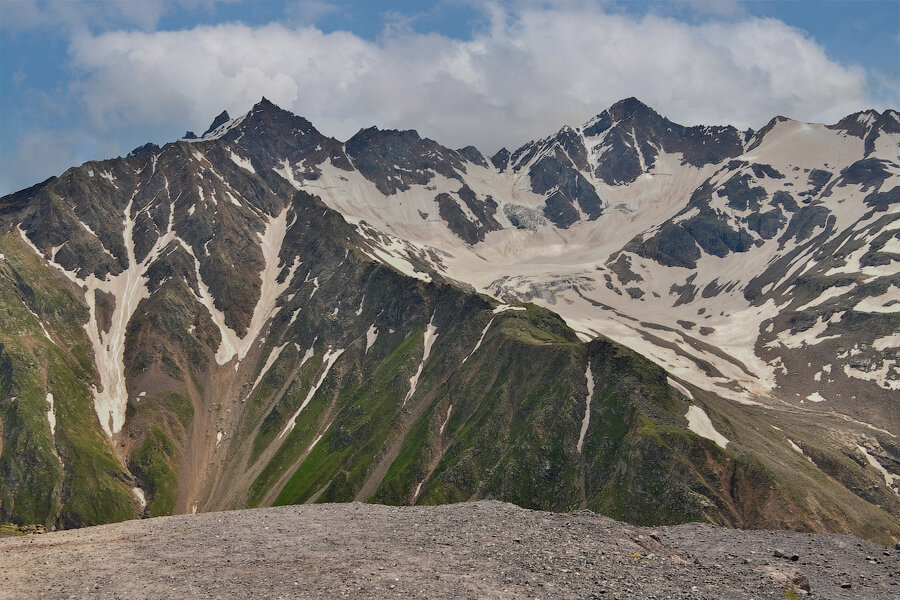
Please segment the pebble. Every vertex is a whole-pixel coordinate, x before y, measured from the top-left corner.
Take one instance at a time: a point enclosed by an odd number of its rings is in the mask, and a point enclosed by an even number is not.
[[[141,597],[154,588],[172,597],[238,597],[244,600],[298,596],[314,600],[348,597],[375,600],[403,597],[428,598],[530,598],[561,600],[604,597],[773,599],[784,600],[785,591],[844,600],[862,596],[869,600],[896,600],[900,555],[881,557],[885,547],[840,535],[812,535],[779,531],[737,531],[701,524],[643,529],[584,512],[563,515],[526,510],[496,501],[431,507],[397,507],[357,504],[296,506],[151,519],[42,535],[30,544],[14,538],[0,539],[1,598],[5,589],[13,589],[23,597],[81,597],[96,584],[123,597]],[[794,565],[803,552],[802,571]]]

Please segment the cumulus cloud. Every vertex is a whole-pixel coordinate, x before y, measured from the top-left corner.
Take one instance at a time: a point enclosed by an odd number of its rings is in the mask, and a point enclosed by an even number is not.
[[[489,150],[548,134],[564,124],[578,124],[622,97],[636,96],[674,120],[688,124],[721,123],[758,127],[777,114],[813,121],[832,121],[867,104],[867,75],[861,67],[841,65],[829,59],[821,46],[801,31],[772,18],[690,24],[654,15],[636,17],[606,12],[600,8],[573,10],[562,7],[525,7],[514,13],[493,5],[489,29],[466,41],[394,28],[373,43],[346,32],[324,33],[313,26],[291,28],[276,24],[254,27],[234,23],[170,32],[121,31],[77,36],[71,45],[72,62],[84,72],[76,91],[97,127],[119,127],[136,122],[147,125],[170,122],[175,114],[193,128],[200,128],[225,106],[233,113],[243,112],[262,96],[311,119],[323,132],[345,139],[364,126],[412,128],[451,146],[472,143]]]
[[[467,40],[414,32],[410,27],[390,26],[374,42],[343,31],[325,32],[308,22],[303,25],[229,23],[174,31],[82,31],[73,36],[69,50],[71,65],[79,73],[70,90],[70,105],[80,107],[85,126],[98,139],[125,139],[131,144],[116,151],[122,154],[147,138],[135,139],[135,132],[150,132],[149,141],[164,142],[187,129],[202,130],[224,107],[237,116],[263,97],[310,119],[321,131],[344,141],[362,127],[412,128],[453,148],[473,143],[487,153],[550,134],[565,124],[578,125],[620,99],[634,95],[677,123],[730,124],[759,128],[777,113],[801,120],[832,122],[853,111],[876,105],[867,87],[869,75],[862,67],[837,63],[806,33],[774,19],[732,18],[690,23],[654,14],[636,16],[604,10],[602,4],[521,4],[513,9],[497,4],[482,5],[489,25]],[[332,4],[313,0],[296,5],[310,17],[330,12]]]

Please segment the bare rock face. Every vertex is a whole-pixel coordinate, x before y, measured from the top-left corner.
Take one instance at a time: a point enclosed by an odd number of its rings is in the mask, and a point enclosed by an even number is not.
[[[872,600],[896,598],[900,553],[849,537],[761,531],[735,531],[695,524],[654,530],[633,527],[584,511],[568,514],[537,513],[494,501],[434,507],[391,507],[357,504],[288,507],[155,519],[35,536],[0,539],[1,597],[63,598],[96,594],[106,597],[152,598],[277,597],[331,598],[344,597],[380,599],[400,597],[453,598],[685,598],[782,599],[789,597],[866,598]],[[800,551],[799,561],[770,557],[776,544]]]

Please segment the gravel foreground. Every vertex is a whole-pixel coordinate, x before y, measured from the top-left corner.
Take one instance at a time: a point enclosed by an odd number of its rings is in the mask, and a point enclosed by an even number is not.
[[[649,529],[631,526],[585,511],[567,514],[532,511],[499,502],[480,502],[434,507],[389,507],[356,503],[283,507],[158,518],[45,534],[0,539],[0,598],[322,598],[506,598],[577,599],[676,598],[781,599],[797,597],[891,599],[900,598],[900,551],[847,536],[805,534],[777,531],[740,531],[699,524]]]

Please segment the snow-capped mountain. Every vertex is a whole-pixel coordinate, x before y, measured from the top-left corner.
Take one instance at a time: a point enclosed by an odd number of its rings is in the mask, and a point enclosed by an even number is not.
[[[823,396],[852,414],[855,380],[873,381],[880,390],[900,391],[900,371],[895,353],[883,351],[900,345],[891,307],[898,297],[898,153],[900,122],[895,111],[859,113],[829,127],[775,118],[762,131],[741,133],[733,128],[680,127],[633,99],[620,102],[576,130],[566,126],[555,135],[494,156],[489,165],[477,155],[461,169],[451,158],[428,177],[430,166],[407,164],[406,171],[381,171],[382,180],[340,185],[341,169],[322,164],[323,177],[297,184],[350,218],[397,238],[384,247],[385,260],[420,260],[444,276],[505,300],[535,301],[559,313],[584,339],[605,335],[638,350],[681,377],[733,399],[761,402],[783,401],[804,403]],[[821,352],[808,351],[838,335],[862,329],[886,334],[869,338],[844,336]],[[834,307],[851,307],[859,325],[846,328]],[[418,173],[420,185],[407,189],[410,173]],[[401,135],[383,131],[384,138],[400,144]],[[892,395],[873,389],[868,392],[888,402]],[[800,363],[815,355],[816,368]],[[805,320],[790,319],[798,311]]]
[[[900,115],[894,110],[853,114],[831,127],[775,118],[761,131],[678,126],[635,99],[622,100],[586,123],[488,158],[472,146],[453,151],[412,131],[364,129],[343,144],[264,99],[239,119],[222,112],[202,136],[137,148],[125,158],[90,163],[0,200],[0,299],[10,318],[0,328],[0,412],[2,420],[0,516],[69,526],[153,514],[279,503],[354,499],[398,503],[436,503],[489,496],[556,511],[584,506],[642,523],[704,519],[740,526],[777,526],[851,531],[872,537],[897,536],[900,511],[900,356]]]

